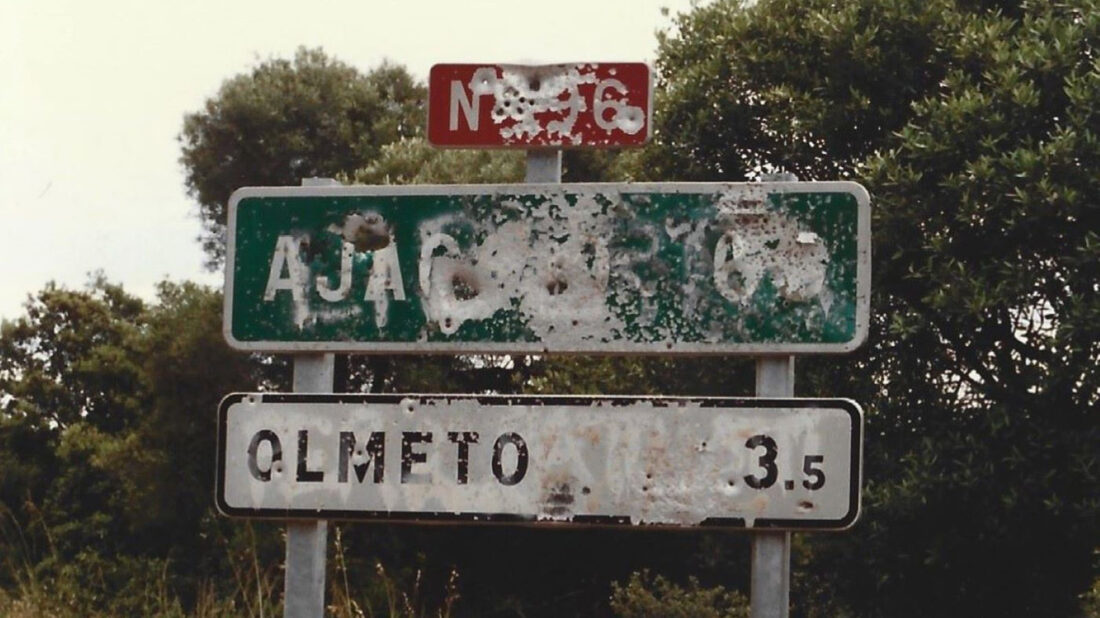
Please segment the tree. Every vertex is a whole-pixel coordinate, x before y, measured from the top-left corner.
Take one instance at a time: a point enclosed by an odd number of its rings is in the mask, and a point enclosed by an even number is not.
[[[1092,106],[1100,81],[1096,59],[1100,30],[1096,2],[1042,3],[868,0],[846,3],[777,1],[748,4],[716,1],[677,19],[678,31],[661,39],[658,139],[640,158],[646,171],[670,179],[748,179],[771,170],[793,171],[804,179],[854,178],[872,190],[874,245],[873,321],[870,345],[850,358],[800,362],[800,392],[857,396],[868,408],[865,517],[849,535],[813,541],[811,568],[829,574],[830,586],[856,613],[872,615],[1066,615],[1075,612],[1078,594],[1093,580],[1093,549],[1100,545],[1100,437],[1097,329],[1100,183],[1094,175],[1100,124]]]
[[[69,290],[50,284],[27,303],[25,316],[4,323],[0,331],[0,557],[0,584],[27,578],[48,583],[58,604],[114,614],[148,614],[152,586],[169,586],[184,599],[193,598],[203,579],[232,571],[216,542],[240,533],[240,529],[218,530],[211,504],[217,402],[224,394],[279,380],[268,365],[230,350],[222,338],[220,324],[221,294],[192,284],[160,284],[158,301],[150,306],[99,276],[84,290]]]
[[[299,48],[293,60],[273,59],[259,64],[250,72],[227,80],[201,111],[186,115],[180,137],[187,192],[198,201],[204,230],[201,240],[212,268],[224,260],[226,205],[233,190],[247,185],[298,185],[303,178],[336,176],[365,166],[376,157],[383,145],[421,133],[425,89],[401,67],[385,63],[364,75],[355,68],[329,57],[322,50]]]

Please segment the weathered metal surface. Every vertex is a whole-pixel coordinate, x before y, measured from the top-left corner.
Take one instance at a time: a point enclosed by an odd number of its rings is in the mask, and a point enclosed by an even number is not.
[[[856,403],[838,399],[754,399],[388,395],[233,394],[223,401],[219,415],[217,506],[226,515],[250,517],[332,518],[669,526],[722,526],[792,529],[839,529],[851,525],[859,514],[862,416]]]
[[[612,147],[639,146],[647,141],[651,133],[652,73],[645,63],[575,63],[551,65],[436,64],[431,68],[429,76],[428,139],[434,145],[444,147]]]
[[[247,188],[236,191],[230,203],[224,326],[228,342],[239,350],[351,352],[741,354],[851,351],[864,340],[869,317],[869,206],[866,191],[855,183],[517,185]]]

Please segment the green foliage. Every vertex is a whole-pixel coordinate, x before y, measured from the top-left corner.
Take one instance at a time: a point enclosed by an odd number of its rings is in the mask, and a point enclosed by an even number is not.
[[[853,396],[868,408],[864,517],[851,534],[813,538],[811,570],[829,575],[829,587],[859,615],[920,616],[951,612],[960,615],[1066,615],[1074,613],[1078,595],[1092,580],[1091,550],[1100,545],[1100,430],[1096,407],[1100,391],[1098,215],[1096,159],[1099,18],[1096,3],[978,3],[883,0],[715,3],[678,18],[678,30],[661,39],[658,140],[639,159],[652,179],[744,179],[774,170],[794,171],[804,179],[852,178],[865,183],[872,193],[874,247],[873,322],[869,346],[844,359],[800,359],[799,393]]]
[[[224,230],[226,223],[226,205],[232,191],[243,186],[271,186],[298,185],[304,177],[332,177],[355,170],[374,160],[385,144],[422,133],[425,91],[401,66],[384,64],[364,74],[316,49],[300,48],[293,60],[273,59],[261,63],[250,72],[227,80],[201,111],[186,115],[180,138],[188,192],[198,201],[205,230],[201,240],[213,267],[224,258]]]
[[[227,348],[220,330],[220,294],[193,284],[161,284],[158,301],[150,307],[99,277],[84,290],[69,290],[50,284],[27,303],[27,315],[0,326],[0,503],[0,585],[22,592],[13,602],[58,615],[181,615],[183,604],[215,606],[204,579],[228,567],[211,545],[219,539],[230,545],[239,532],[230,528],[228,537],[212,524],[210,485],[213,474],[216,405],[221,396],[234,390],[250,389],[270,375],[269,369]]]
[[[864,517],[850,533],[801,537],[795,544],[794,613],[801,616],[1064,615],[1096,611],[1096,551],[1100,546],[1100,287],[1100,176],[1100,114],[1093,109],[1100,94],[1100,6],[1093,0],[1057,3],[935,0],[763,0],[752,3],[720,0],[696,7],[660,37],[657,135],[650,147],[629,153],[569,151],[564,158],[566,180],[744,180],[782,169],[808,179],[856,178],[873,192],[873,315],[870,342],[854,355],[798,359],[799,394],[853,397],[867,408]],[[80,292],[49,285],[27,303],[26,316],[0,325],[0,591],[0,613],[15,615],[265,615],[279,610],[280,527],[227,521],[210,511],[215,403],[230,390],[286,387],[286,360],[230,352],[220,337],[220,295],[192,284],[165,284],[149,306],[100,278]],[[422,615],[453,606],[453,573],[462,573],[463,615],[745,615],[740,594],[630,572],[695,573],[705,582],[746,583],[746,536],[625,531],[362,526],[336,530],[340,551],[332,574],[334,613]],[[419,139],[424,90],[401,67],[383,66],[365,75],[317,51],[301,50],[293,61],[271,60],[227,82],[202,111],[187,117],[181,137],[189,191],[200,203],[210,261],[220,261],[224,205],[232,189],[247,184],[294,185],[306,176],[335,176],[370,183],[516,182],[522,175],[522,155],[500,151],[441,151]],[[341,367],[343,390],[584,393],[749,394],[752,362],[736,359],[370,358],[353,358]],[[607,596],[607,581],[630,579]]]
[[[376,160],[351,175],[351,182],[359,184],[392,184],[397,185],[420,184],[453,184],[521,182],[524,174],[524,156],[522,152],[513,150],[446,150],[433,147],[421,137],[415,137],[384,145]]]
[[[854,166],[907,121],[911,103],[936,87],[944,72],[948,50],[964,22],[950,0],[859,0],[851,2],[776,0],[753,3],[726,0],[707,4],[677,18],[675,31],[659,36],[657,130],[653,146],[641,158],[640,173],[652,180],[748,180],[776,170],[793,172],[803,179],[836,179],[850,177]]]
[[[6,396],[0,401],[6,418],[19,418],[35,428],[53,427],[60,430],[79,421],[106,430],[117,430],[132,422],[137,402],[132,395],[138,385],[138,369],[133,354],[144,308],[140,300],[127,295],[120,287],[108,283],[100,277],[93,281],[87,293],[69,291],[50,284],[28,303],[26,317],[4,322],[0,329],[0,391]]]
[[[615,615],[621,618],[749,618],[748,600],[737,591],[727,591],[721,586],[702,589],[695,578],[690,578],[686,587],[679,586],[659,575],[654,577],[647,572],[634,572],[624,587],[616,582],[612,584],[611,608]]]
[[[1093,582],[1091,587],[1086,593],[1082,594],[1082,614],[1084,618],[1100,618],[1100,575]]]

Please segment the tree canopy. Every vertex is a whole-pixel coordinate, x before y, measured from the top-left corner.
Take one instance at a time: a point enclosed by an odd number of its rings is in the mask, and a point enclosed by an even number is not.
[[[798,395],[852,397],[867,410],[863,517],[850,532],[795,537],[792,603],[796,616],[1096,615],[1100,540],[1100,270],[1100,112],[1100,8],[1096,0],[1049,3],[1003,0],[715,1],[694,7],[658,38],[656,135],[649,147],[628,153],[570,151],[565,158],[566,180],[752,180],[775,171],[795,172],[802,180],[852,179],[865,184],[873,196],[873,319],[868,345],[844,357],[798,358]],[[216,403],[229,391],[287,388],[286,359],[232,352],[221,339],[220,294],[191,284],[164,284],[151,304],[98,277],[83,291],[48,285],[0,332],[0,614],[7,590],[51,590],[39,607],[60,614],[262,613],[277,605],[282,549],[278,528],[215,517],[210,497]],[[455,615],[742,614],[748,555],[746,535],[621,531],[339,526],[329,580],[336,613],[398,605],[402,585],[412,614],[459,600]],[[436,150],[420,138],[424,89],[403,68],[385,64],[365,74],[316,50],[302,50],[291,60],[270,60],[226,82],[201,111],[187,116],[180,139],[189,192],[200,204],[209,261],[222,260],[225,202],[238,185],[295,185],[310,175],[373,183],[507,182],[522,177],[522,154]],[[344,389],[747,395],[753,378],[746,359],[371,358],[353,358],[340,383]]]
[[[273,59],[262,62],[249,72],[227,80],[199,111],[186,115],[179,138],[188,193],[198,201],[204,232],[201,239],[212,267],[220,264],[224,256],[226,205],[233,190],[245,186],[299,185],[302,178],[343,175],[371,163],[386,144],[422,133],[426,89],[399,66],[386,63],[364,74],[357,69],[326,55],[322,50],[301,48],[292,60]]]
[[[743,180],[774,170],[793,171],[804,179],[853,178],[866,184],[872,195],[874,250],[874,325],[869,347],[841,363],[804,362],[800,380],[818,395],[852,394],[869,406],[866,516],[849,538],[822,544],[817,568],[835,574],[832,585],[858,614],[931,615],[947,607],[960,614],[1059,615],[1070,613],[1093,575],[1094,549],[1100,545],[1100,426],[1098,422],[1097,239],[1100,186],[1093,171],[1099,127],[1092,103],[1100,72],[1096,59],[1100,32],[1095,3],[982,3],[868,0],[846,3],[774,1],[750,5],[716,1],[679,18],[677,32],[663,37],[658,65],[662,75],[658,139],[642,157],[653,178]]]

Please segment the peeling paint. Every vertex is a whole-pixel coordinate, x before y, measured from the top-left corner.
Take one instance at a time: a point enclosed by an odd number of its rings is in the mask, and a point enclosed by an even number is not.
[[[219,427],[219,508],[230,514],[281,516],[323,512],[328,518],[440,518],[558,523],[626,523],[663,526],[724,525],[786,527],[846,527],[858,513],[859,496],[861,415],[856,405],[843,400],[729,400],[698,398],[632,398],[400,395],[294,395],[250,394],[231,396],[223,403]],[[746,442],[745,435],[768,438]]]
[[[547,65],[435,65],[429,74],[429,104],[428,137],[432,144],[443,146],[505,147],[544,146],[635,146],[643,144],[649,136],[652,83],[649,67],[640,63],[579,63]]]
[[[866,331],[869,278],[868,208],[856,184],[834,183],[814,194],[815,182],[784,185],[583,185],[455,187],[347,187],[335,198],[320,197],[316,190],[249,190],[231,204],[232,238],[227,266],[227,326],[230,342],[244,349],[291,349],[272,342],[323,342],[324,349],[386,352],[417,351],[460,343],[464,351],[715,353],[774,351],[844,351],[858,344]]]

